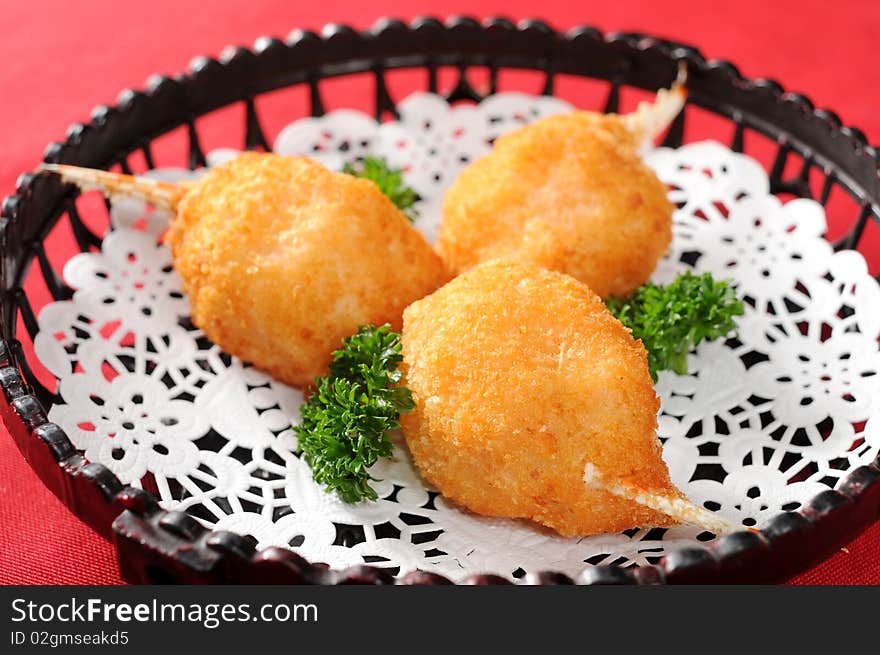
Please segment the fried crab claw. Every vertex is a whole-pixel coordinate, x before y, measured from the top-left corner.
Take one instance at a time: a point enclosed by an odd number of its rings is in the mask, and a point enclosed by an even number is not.
[[[372,181],[333,171],[310,158],[248,152],[206,171],[197,181],[174,184],[148,178],[46,163],[40,171],[59,175],[63,181],[113,197],[137,198],[173,214],[163,240],[170,249],[174,267],[190,304],[191,320],[213,343],[291,386],[305,388],[325,372],[339,341],[366,324],[399,326],[404,307],[437,289],[447,276],[441,260],[407,218]]]
[[[662,491],[654,491],[623,481],[615,480],[606,475],[595,465],[588,462],[584,468],[584,483],[591,488],[605,491],[613,495],[636,503],[666,516],[674,522],[699,527],[720,536],[735,531],[736,527],[730,522],[714,513],[693,504],[681,496]]]

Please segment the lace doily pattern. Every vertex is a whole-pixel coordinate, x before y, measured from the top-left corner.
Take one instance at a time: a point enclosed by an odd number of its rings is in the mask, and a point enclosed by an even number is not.
[[[155,492],[164,508],[185,510],[206,525],[254,536],[261,546],[288,546],[309,559],[340,567],[367,562],[397,572],[421,568],[459,580],[472,573],[512,575],[551,569],[574,575],[590,564],[653,564],[668,551],[714,538],[696,528],[641,529],[580,539],[563,539],[526,522],[478,517],[450,504],[420,479],[399,434],[394,459],[375,466],[380,501],[349,506],[314,485],[309,468],[297,456],[294,432],[303,395],[221,351],[190,322],[188,305],[166,247],[158,241],[169,217],[131,200],[113,199],[110,230],[99,253],[82,253],[69,261],[63,275],[75,292],[71,300],[49,304],[40,313],[35,349],[39,360],[59,379],[59,401],[48,413],[90,460],[104,464],[126,483]],[[689,357],[688,375],[661,374],[657,387],[662,403],[659,432],[673,480],[691,499],[737,523],[760,527],[777,512],[796,508],[861,464],[870,463],[880,450],[878,350],[880,290],[856,252],[835,253],[822,237],[826,227],[822,206],[803,199],[783,204],[769,193],[767,175],[758,163],[713,142],[646,153],[676,205],[673,246],[654,276],[660,282],[687,268],[734,280],[748,307],[737,338],[703,345]],[[418,93],[399,105],[400,120],[380,124],[362,113],[347,110],[293,122],[276,139],[276,152],[313,156],[334,169],[373,153],[404,169],[407,182],[420,193],[418,227],[432,240],[439,224],[442,194],[464,165],[488,151],[496,136],[539,117],[572,109],[563,100],[502,93],[481,103],[450,106],[438,96]],[[173,180],[195,177],[199,172],[160,170],[150,174]],[[234,156],[233,149],[208,153],[209,165]]]

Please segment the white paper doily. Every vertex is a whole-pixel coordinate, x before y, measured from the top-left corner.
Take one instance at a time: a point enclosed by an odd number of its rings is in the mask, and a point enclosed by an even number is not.
[[[90,460],[107,465],[123,482],[156,492],[163,507],[187,510],[208,526],[254,535],[260,546],[289,546],[309,559],[339,567],[366,562],[403,571],[420,568],[460,579],[475,571],[508,575],[550,569],[575,574],[591,563],[652,563],[668,551],[712,537],[693,528],[643,529],[579,539],[563,539],[526,522],[478,517],[448,506],[441,495],[423,486],[401,441],[394,461],[377,464],[379,502],[347,506],[312,483],[310,469],[296,457],[291,421],[297,421],[301,393],[221,352],[194,328],[167,248],[156,241],[168,218],[132,200],[116,199],[111,216],[114,228],[103,241],[102,253],[78,254],[65,265],[64,278],[76,291],[72,300],[50,304],[41,311],[35,347],[39,359],[59,380],[60,403],[48,413]],[[826,227],[822,206],[804,199],[782,204],[769,193],[767,175],[757,162],[711,141],[647,153],[647,161],[671,188],[670,197],[677,205],[672,249],[654,275],[661,282],[690,267],[735,280],[748,305],[738,340],[705,344],[689,358],[689,375],[662,373],[657,388],[662,400],[660,432],[673,481],[693,500],[735,522],[759,527],[781,510],[793,509],[839,481],[850,469],[872,461],[880,449],[879,377],[880,292],[859,253],[834,252],[822,237]],[[442,193],[463,166],[489,149],[493,137],[538,117],[572,109],[562,100],[518,94],[498,94],[477,105],[450,106],[440,97],[418,93],[399,105],[401,120],[382,124],[351,110],[297,121],[282,131],[274,146],[278,153],[311,155],[335,169],[370,152],[405,169],[406,180],[421,196],[417,226],[433,241],[439,221]],[[165,169],[151,175],[179,180],[199,174]],[[218,163],[236,152],[211,152],[209,162]]]

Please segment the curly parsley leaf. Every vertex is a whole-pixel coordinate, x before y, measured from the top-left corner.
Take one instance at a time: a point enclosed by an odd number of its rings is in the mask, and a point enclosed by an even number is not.
[[[302,423],[294,427],[300,453],[312,469],[314,480],[349,503],[377,499],[377,494],[369,483],[376,480],[367,471],[378,459],[391,457],[393,446],[387,432],[399,428],[399,416],[412,410],[414,406],[410,390],[398,385],[401,375],[396,366],[402,361],[400,335],[385,326],[362,326],[356,334],[344,339],[342,348],[334,352],[329,375],[316,379],[314,392],[300,410]]]
[[[733,317],[744,314],[744,306],[728,281],[715,281],[710,274],[696,275],[688,272],[680,275],[669,285],[661,286],[649,283],[641,287],[626,300],[611,298],[605,301],[610,310],[623,324],[631,329],[634,337],[641,339],[648,353],[649,370],[656,383],[659,370],[670,370],[678,374],[687,374],[687,353],[704,340],[709,341],[725,337],[737,327]]]
[[[416,191],[404,183],[402,170],[390,166],[385,159],[368,156],[356,167],[346,162],[342,172],[358,177],[367,179],[375,183],[379,190],[389,198],[405,215],[413,223],[419,216],[419,211],[413,206],[420,199]]]

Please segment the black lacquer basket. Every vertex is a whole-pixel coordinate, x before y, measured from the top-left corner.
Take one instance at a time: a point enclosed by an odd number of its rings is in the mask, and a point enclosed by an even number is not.
[[[728,133],[713,136],[746,153],[753,134],[772,142],[771,192],[814,198],[825,206],[834,188],[850,199],[852,208],[845,235],[835,244],[838,249],[856,249],[870,221],[880,221],[879,154],[857,129],[844,127],[833,113],[815,108],[806,97],[786,92],[774,81],[745,79],[728,62],[706,60],[693,48],[636,34],[604,34],[585,26],[561,34],[539,21],[474,20],[461,17],[444,23],[434,19],[418,19],[409,24],[385,19],[365,33],[334,24],[321,33],[295,32],[288,40],[260,39],[254,49],[231,48],[220,59],[198,58],[184,76],[151,78],[146,91],[124,91],[115,107],[97,107],[89,123],[72,125],[65,140],[47,147],[45,161],[127,170],[134,155],[153,168],[152,142],[179,127],[187,131],[189,168],[206,164],[197,118],[221,108],[236,105],[245,107],[244,148],[268,148],[255,99],[274,90],[298,86],[306,88],[312,115],[324,114],[322,85],[331,78],[365,74],[373,78],[375,116],[397,113],[386,79],[390,71],[413,69],[424,72],[425,90],[442,93],[441,72],[453,71],[453,82],[444,94],[450,100],[476,100],[499,89],[499,73],[527,69],[541,76],[543,93],[551,96],[560,75],[597,79],[608,87],[604,111],[617,111],[624,88],[655,90],[671,85],[680,61],[688,67],[689,104],[666,133],[665,145],[680,146],[694,105],[715,115]],[[307,561],[282,547],[256,551],[253,540],[228,532],[209,532],[183,511],[163,511],[151,493],[123,485],[106,467],[86,460],[45,413],[55,396],[35,375],[33,357],[15,334],[23,326],[22,340],[32,340],[37,331],[36,300],[25,290],[27,275],[39,275],[55,301],[71,297],[44,245],[52,230],[67,223],[81,251],[98,246],[102,238],[82,220],[75,203],[76,191],[53,177],[22,175],[15,194],[4,200],[0,225],[2,297],[2,340],[0,344],[0,411],[14,441],[46,485],[83,521],[116,544],[122,576],[131,582],[361,584],[451,584],[445,577],[430,573],[411,573],[397,580],[380,568],[362,566],[339,572]],[[743,531],[723,537],[708,547],[677,550],[655,565],[626,569],[610,566],[589,567],[576,581],[554,571],[526,576],[520,584],[570,584],[747,583],[780,581],[822,560],[880,517],[880,468],[875,464],[854,469],[836,490],[822,492],[800,511],[779,514],[760,532]],[[480,93],[468,80],[469,70],[487,70],[487,87]],[[492,575],[469,577],[467,584],[511,584],[510,580]],[[818,194],[810,180],[821,177]]]

